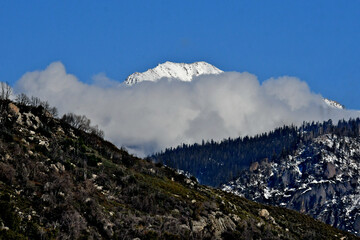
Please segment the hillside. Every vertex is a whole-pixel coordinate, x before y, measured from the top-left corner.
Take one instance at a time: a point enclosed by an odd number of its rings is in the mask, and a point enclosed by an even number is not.
[[[360,179],[360,119],[352,119],[348,121],[340,121],[334,126],[331,121],[320,123],[304,123],[300,128],[292,126],[279,128],[267,134],[263,134],[259,136],[225,140],[219,143],[213,141],[199,145],[183,145],[173,149],[168,149],[164,152],[154,155],[154,159],[167,165],[181,169],[197,177],[202,183],[217,186],[223,182],[222,189],[258,202],[290,208],[310,215],[329,224],[356,234],[360,234],[360,209],[358,205],[360,197],[360,188],[358,183]]]
[[[334,134],[345,137],[345,136],[356,137],[360,136],[360,118],[347,121],[339,121],[337,125],[334,125],[331,120],[321,123],[304,123],[301,127],[291,126],[283,126],[272,131],[251,137],[241,137],[234,139],[226,139],[220,142],[213,141],[190,145],[186,144],[181,145],[175,148],[169,148],[162,152],[155,154],[150,157],[155,161],[160,162],[171,167],[179,169],[189,173],[198,179],[200,183],[216,187],[231,180],[241,175],[241,171],[249,169],[250,165],[254,162],[259,162],[266,158],[271,162],[275,162],[288,155],[292,155],[301,146],[311,144],[316,137],[326,134]]]
[[[0,239],[132,239],[137,237],[141,239],[281,239],[356,239],[356,237],[326,225],[307,216],[282,208],[268,206],[256,203],[223,191],[203,186],[167,167],[134,157],[97,136],[72,127],[65,122],[54,118],[42,107],[33,107],[13,103],[3,99],[0,103],[0,119],[1,123],[0,134]]]
[[[275,130],[269,133],[265,133],[257,136],[232,139],[227,139],[221,142],[217,142],[213,141],[190,145],[184,144],[174,148],[169,148],[164,151],[151,156],[153,160],[164,164],[174,168],[184,170],[197,178],[200,183],[216,187],[238,176],[239,172],[249,167],[252,162],[265,158],[275,159],[280,155],[291,151],[298,143],[300,139],[296,127],[283,127]]]
[[[250,168],[240,173],[237,179],[223,185],[223,189],[259,202],[286,207],[292,209],[308,214],[324,222],[359,235],[360,231],[360,208],[359,204],[360,196],[359,174],[360,164],[360,137],[349,137],[336,134],[325,134],[314,139],[311,143],[299,146],[292,155],[285,156],[277,161],[273,162],[265,160],[253,163]]]

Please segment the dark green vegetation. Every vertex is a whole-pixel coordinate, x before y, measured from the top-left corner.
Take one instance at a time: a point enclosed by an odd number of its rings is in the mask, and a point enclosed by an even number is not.
[[[60,120],[54,118],[42,106],[34,107],[17,104],[2,99],[0,108],[0,239],[132,239],[138,237],[142,239],[327,239],[355,239],[356,237],[326,225],[309,217],[290,210],[258,204],[222,191],[200,185],[195,181],[179,174],[167,167],[134,157],[96,135],[79,130]]]
[[[216,187],[233,179],[239,176],[240,172],[245,169],[248,169],[252,162],[260,161],[266,158],[270,161],[276,162],[290,154],[302,144],[304,144],[321,135],[326,134],[335,134],[339,136],[349,136],[351,137],[360,136],[360,118],[347,121],[339,121],[337,125],[333,125],[331,120],[321,123],[304,123],[301,127],[289,126],[284,126],[273,131],[252,137],[248,137],[233,139],[228,139],[219,143],[214,141],[198,144],[188,145],[184,144],[175,148],[166,149],[165,151],[150,157],[157,162],[160,162],[168,166],[186,171],[197,178],[200,183]]]

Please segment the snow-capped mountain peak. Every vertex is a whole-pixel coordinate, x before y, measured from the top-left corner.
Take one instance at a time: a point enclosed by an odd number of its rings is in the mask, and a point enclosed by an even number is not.
[[[223,72],[223,71],[208,63],[204,62],[195,62],[190,64],[184,63],[176,63],[167,61],[167,62],[160,64],[154,68],[141,73],[137,72],[129,75],[125,81],[126,85],[132,85],[139,82],[146,81],[156,81],[164,77],[170,78],[174,78],[178,79],[182,81],[192,81],[193,77],[198,76],[204,74],[218,74]]]
[[[144,72],[136,72],[128,76],[124,83],[130,86],[143,81],[150,81],[155,82],[162,78],[174,78],[178,79],[182,81],[190,82],[194,77],[205,74],[219,74],[223,72],[223,71],[212,65],[206,62],[202,61],[191,63],[176,63],[167,61],[164,63],[158,64],[155,68],[149,69]],[[322,99],[328,107],[339,109],[345,109],[345,106],[335,101],[325,98]]]

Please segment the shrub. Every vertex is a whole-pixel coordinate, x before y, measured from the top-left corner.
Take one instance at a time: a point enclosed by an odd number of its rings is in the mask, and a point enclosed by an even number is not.
[[[10,165],[5,163],[1,163],[0,161],[0,180],[8,184],[13,184],[15,179],[16,172],[14,168]]]

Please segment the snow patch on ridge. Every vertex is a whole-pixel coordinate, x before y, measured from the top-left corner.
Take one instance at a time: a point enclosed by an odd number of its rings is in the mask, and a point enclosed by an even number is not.
[[[345,106],[333,100],[327,99],[328,98],[323,98],[324,102],[329,106],[337,109],[345,109]]]

